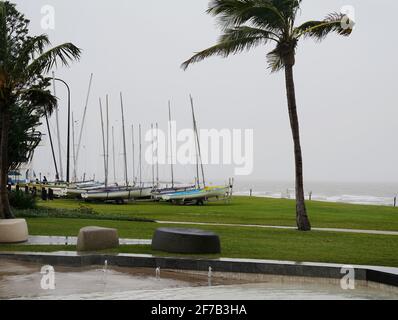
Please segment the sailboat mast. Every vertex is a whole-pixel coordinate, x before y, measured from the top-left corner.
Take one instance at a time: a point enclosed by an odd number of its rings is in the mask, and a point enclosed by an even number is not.
[[[112,126],[112,146],[113,162],[113,174],[114,182],[116,182],[116,172],[115,155],[115,150],[114,133],[114,126]]]
[[[124,161],[125,179],[125,185],[128,186],[128,180],[127,161],[126,145],[125,126],[124,115],[123,100],[122,93],[120,93],[121,111],[122,117],[122,121],[123,139],[123,149]]]
[[[72,153],[74,166],[73,175],[74,182],[76,182],[77,178],[76,164],[77,160],[76,162],[75,139],[75,127],[74,114],[72,111]]]
[[[169,126],[170,150],[170,156],[171,174],[172,184],[172,188],[174,188],[174,177],[173,158],[173,146],[172,135],[172,131],[171,112],[171,103],[169,99],[168,103],[169,119]]]
[[[141,123],[139,126],[139,184],[141,188],[142,186],[142,152],[141,135]]]
[[[109,171],[109,98],[107,94],[106,96],[106,180],[108,183]]]
[[[82,136],[85,123],[86,116],[89,100],[91,89],[92,81],[93,77],[93,73],[91,73],[90,77],[88,90],[86,98],[83,116],[80,130],[77,148],[76,153],[76,163],[78,162],[81,146]]]
[[[133,183],[134,184],[136,183],[135,168],[135,148],[134,129],[134,125],[131,125],[132,133],[132,166],[133,172],[132,171]]]
[[[154,187],[155,183],[155,172],[154,155],[154,126],[155,125],[151,124],[151,140],[152,155],[151,153],[152,161],[152,184]]]
[[[194,132],[196,136],[197,145],[199,158],[201,167],[202,178],[203,186],[206,187],[204,171],[203,163],[202,161],[200,144],[199,137],[198,133],[196,120],[195,116],[193,99],[191,95],[190,96],[191,106],[193,119],[194,127]]]
[[[158,123],[156,123],[156,185],[159,186],[159,156],[158,158],[159,152],[159,132]]]
[[[58,178],[59,180],[59,174],[57,165],[56,160],[54,148],[53,143],[52,136],[49,123],[48,116],[48,115],[46,111],[45,116],[47,126],[48,134],[51,148],[54,165],[56,173],[56,175]]]
[[[99,99],[100,110],[101,122],[102,133],[103,151],[104,164],[105,182],[105,186],[106,188],[108,184],[106,170],[106,155],[105,138],[104,123],[102,107],[101,99]]]
[[[57,107],[55,108],[56,122],[57,136],[59,159],[59,178],[62,182],[63,178],[63,172],[62,159],[61,144],[60,133],[59,118],[58,105],[58,101],[57,103]],[[58,96],[56,94],[55,77],[55,74],[54,72],[52,73],[53,77],[53,86],[54,96]]]
[[[200,188],[200,184],[199,165],[199,156],[198,145],[198,141],[196,138],[196,132],[195,127],[196,125],[194,116],[192,111],[193,128],[194,138],[195,143],[196,159],[196,164],[195,162],[196,167],[196,171],[195,186],[197,186],[197,188]],[[193,110],[193,104],[191,96],[190,95],[191,103],[191,110]]]

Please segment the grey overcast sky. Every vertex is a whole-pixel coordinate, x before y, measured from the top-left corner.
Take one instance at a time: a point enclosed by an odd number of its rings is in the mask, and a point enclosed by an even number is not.
[[[102,175],[101,143],[98,98],[109,92],[111,100],[111,125],[120,126],[119,91],[124,92],[127,125],[142,123],[145,129],[157,120],[162,128],[166,128],[168,99],[172,100],[174,117],[182,128],[191,127],[188,94],[192,93],[195,99],[198,122],[201,128],[238,128],[254,130],[254,172],[245,179],[293,180],[294,173],[292,141],[288,117],[283,73],[270,74],[266,67],[265,56],[269,47],[264,47],[226,59],[212,58],[193,66],[186,73],[179,68],[180,64],[194,52],[214,44],[220,33],[213,18],[205,14],[208,0],[117,0],[113,1],[93,0],[38,0],[16,1],[18,7],[31,21],[31,30],[33,34],[48,33],[53,44],[69,41],[84,49],[81,61],[72,65],[71,69],[61,68],[56,71],[58,76],[70,83],[72,90],[72,107],[76,118],[81,119],[90,72],[94,73],[93,88],[88,111],[88,120],[83,139],[84,146],[80,163],[80,173]],[[347,38],[332,35],[320,44],[307,39],[299,43],[295,76],[304,160],[305,179],[313,181],[361,181],[393,182],[398,180],[398,100],[396,24],[397,0],[327,0],[304,0],[298,22],[315,18],[319,19],[345,5],[355,6],[356,27],[351,37]],[[48,142],[45,138],[35,157],[34,169],[45,174],[52,172],[52,164]],[[41,9],[45,4],[55,7],[55,30],[41,30]],[[233,175],[233,166],[210,166],[206,168],[209,179],[220,179]],[[66,97],[63,88],[58,84],[62,131],[66,132]],[[122,178],[121,133],[119,126],[116,131],[118,177]],[[191,168],[177,167],[177,175],[181,180]],[[161,173],[166,175],[166,168],[161,168]]]

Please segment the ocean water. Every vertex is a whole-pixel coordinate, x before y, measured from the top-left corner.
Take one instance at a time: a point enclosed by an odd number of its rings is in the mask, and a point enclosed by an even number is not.
[[[309,199],[309,195],[312,191],[312,200],[330,202],[335,202],[359,204],[394,206],[394,199],[398,194],[398,183],[355,183],[344,182],[340,183],[336,182],[305,182],[305,193],[306,199]],[[250,190],[252,190],[252,195],[260,197],[281,198],[295,199],[295,191],[294,182],[274,181],[247,181],[237,179],[234,183],[234,194],[239,195],[250,195]]]

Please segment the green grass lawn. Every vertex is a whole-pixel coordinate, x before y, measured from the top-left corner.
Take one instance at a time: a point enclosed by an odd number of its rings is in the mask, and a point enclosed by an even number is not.
[[[295,226],[295,200],[246,197],[234,197],[231,203],[211,203],[205,206],[177,206],[166,203],[157,203],[145,202],[121,205],[109,204],[89,204],[73,200],[57,200],[49,202],[39,202],[40,207],[76,209],[82,204],[91,208],[99,214],[111,215],[112,214],[130,217],[170,221],[205,222],[243,224],[256,224],[290,226]],[[379,206],[371,206],[309,201],[307,203],[309,217],[313,227],[347,228],[398,231],[398,208]]]
[[[222,246],[222,257],[288,260],[293,261],[330,262],[349,264],[381,265],[398,267],[398,236],[392,236],[357,234],[313,231],[309,232],[301,232],[294,230],[277,230],[271,229],[211,226],[201,226],[202,229],[213,231],[220,235]],[[29,231],[31,235],[61,235],[76,236],[80,228],[89,225],[118,228],[120,237],[150,239],[156,227],[165,226],[154,223],[118,221],[47,218],[28,219]],[[75,246],[38,246],[16,245],[0,245],[0,251],[39,251],[46,252],[51,251],[76,250]],[[152,251],[150,246],[129,246],[120,246],[120,248],[111,252],[136,253],[146,253],[166,256],[168,254]],[[211,255],[207,257],[217,258],[221,255]]]
[[[291,200],[262,198],[234,197],[230,204],[212,203],[205,206],[177,206],[166,203],[154,203],[146,202],[121,205],[107,204],[92,204],[71,200],[57,200],[49,202],[39,202],[39,210],[30,213],[51,212],[62,213],[62,217],[32,217],[27,215],[30,235],[45,235],[76,236],[80,228],[89,225],[117,228],[121,238],[130,238],[151,239],[155,229],[162,226],[172,226],[152,222],[120,221],[126,218],[132,218],[173,221],[227,223],[234,224],[256,224],[290,226],[295,226],[295,202]],[[381,265],[398,267],[398,236],[327,232],[323,231],[300,232],[295,230],[287,230],[233,226],[200,226],[200,228],[213,231],[220,235],[222,244],[222,257],[231,257],[298,261],[329,262],[352,264]],[[317,202],[307,202],[309,216],[314,227],[325,227],[398,231],[398,208]],[[76,250],[75,246],[48,246],[0,245],[0,251],[51,251]],[[168,254],[152,251],[150,246],[123,246],[112,252],[137,253],[149,253],[159,255]],[[187,225],[183,227],[199,227],[194,225]],[[219,257],[219,255],[213,255],[209,257]]]

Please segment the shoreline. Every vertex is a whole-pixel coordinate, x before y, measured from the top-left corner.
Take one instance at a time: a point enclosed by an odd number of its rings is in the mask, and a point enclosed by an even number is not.
[[[398,206],[398,201],[396,198],[396,205],[394,206],[394,197],[380,197],[364,195],[352,195],[330,196],[320,195],[316,194],[312,194],[311,199],[309,199],[309,194],[305,195],[305,200],[308,201],[330,203],[337,203],[357,205],[381,206],[390,207],[395,207]],[[287,200],[295,200],[295,196],[292,194],[287,195],[282,193],[274,193],[263,191],[257,192],[253,191],[252,195],[250,195],[250,191],[236,191],[232,193],[234,196],[262,198],[276,199]]]

